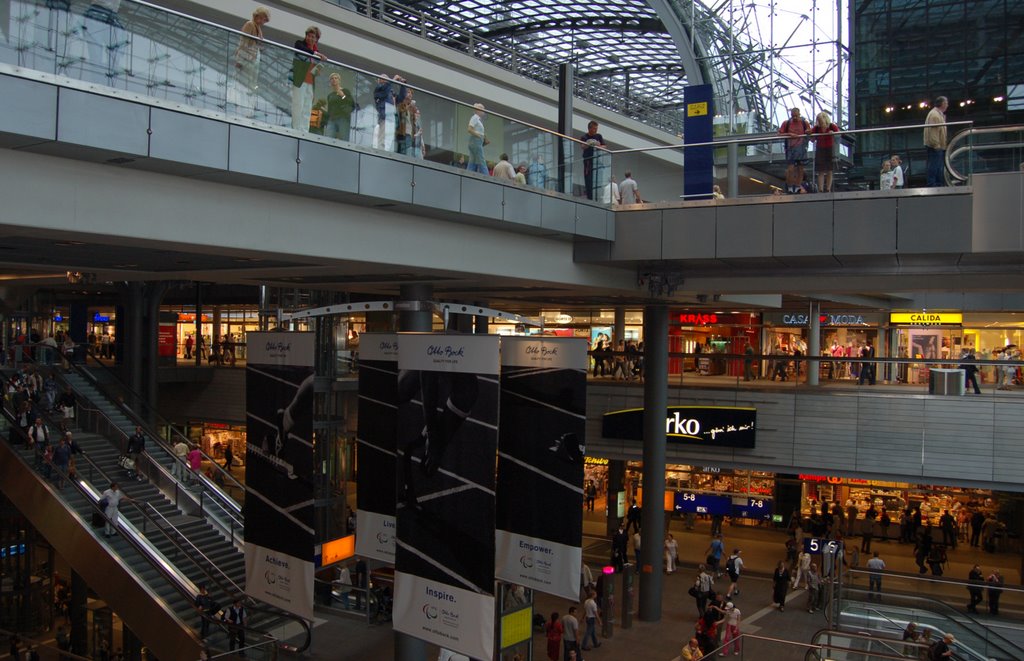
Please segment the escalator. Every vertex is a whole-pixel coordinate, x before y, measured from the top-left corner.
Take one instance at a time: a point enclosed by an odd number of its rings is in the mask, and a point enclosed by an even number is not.
[[[915,595],[886,592],[882,601],[870,601],[866,591],[854,588],[846,588],[839,604],[838,628],[845,632],[859,632],[899,639],[909,623],[914,622],[920,632],[928,632],[932,640],[940,640],[945,633],[951,633],[956,637],[955,653],[957,658],[983,661],[988,660],[1009,661],[1024,658],[1024,648],[989,628],[985,620],[979,619],[958,610],[939,600]]]
[[[133,481],[117,463],[118,449],[100,435],[75,430],[74,439],[85,452],[76,456],[77,478],[59,474],[55,466],[48,466],[52,480],[33,468],[36,452],[26,447],[23,431],[9,423],[13,418],[5,408],[3,422],[8,423],[4,441],[0,443],[0,488],[101,598],[108,602],[158,658],[197,658],[202,642],[194,631],[199,616],[193,605],[199,584],[207,583],[213,600],[225,608],[244,586],[244,557],[230,538],[207,518],[190,509],[191,499],[180,499],[184,509],[171,500],[149,478],[144,482]],[[249,622],[246,641],[269,655],[277,648],[277,640],[305,632],[308,646],[309,625],[295,617],[246,599]],[[115,480],[132,500],[122,503],[117,535],[108,539],[90,525],[99,495]],[[211,634],[205,642],[214,650],[228,648],[227,625],[212,621]],[[154,461],[151,474],[167,480],[163,467]],[[67,484],[62,488],[55,482],[62,477]]]

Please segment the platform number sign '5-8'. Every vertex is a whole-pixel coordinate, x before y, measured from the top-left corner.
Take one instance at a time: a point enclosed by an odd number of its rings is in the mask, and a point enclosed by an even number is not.
[[[803,540],[804,546],[804,551],[811,554],[827,554],[832,555],[838,552],[843,542],[819,538],[806,538]]]

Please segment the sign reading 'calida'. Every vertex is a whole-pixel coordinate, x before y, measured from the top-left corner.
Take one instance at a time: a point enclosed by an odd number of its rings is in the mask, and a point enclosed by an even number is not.
[[[718,407],[672,406],[667,409],[666,422],[666,434],[668,442],[718,447],[755,448],[756,409],[744,407]],[[629,409],[603,414],[602,437],[632,440],[643,440],[643,409]]]

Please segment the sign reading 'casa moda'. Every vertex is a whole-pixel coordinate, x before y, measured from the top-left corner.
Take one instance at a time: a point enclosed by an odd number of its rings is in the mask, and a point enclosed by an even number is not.
[[[755,448],[756,409],[744,407],[717,407],[669,406],[666,417],[666,434],[668,442],[713,447]],[[603,415],[602,437],[629,440],[643,440],[643,408],[610,412]]]

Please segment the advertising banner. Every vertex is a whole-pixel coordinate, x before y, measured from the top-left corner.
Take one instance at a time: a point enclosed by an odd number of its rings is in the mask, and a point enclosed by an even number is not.
[[[358,555],[380,560],[393,564],[395,560],[395,485],[397,424],[398,334],[365,333],[360,337],[358,422],[357,439],[357,463],[359,474],[357,482],[357,520],[356,551]]]
[[[754,448],[756,440],[756,409],[748,407],[723,407],[671,406],[667,408],[666,421],[667,442],[700,445],[711,447]],[[602,437],[611,439],[643,440],[643,409],[638,408],[605,413],[602,422]]]
[[[496,497],[496,578],[575,601],[578,597],[581,566],[582,523],[586,402],[587,343],[584,339],[507,337],[502,340],[502,357],[498,473]]]
[[[308,619],[313,619],[314,515],[313,484],[313,424],[314,338],[312,333],[252,332],[247,334],[246,401],[247,432],[245,517],[246,594]]]
[[[399,339],[397,482],[394,629],[474,658],[491,659],[494,647],[494,501],[499,391],[498,387],[499,357],[498,336],[402,334]]]

